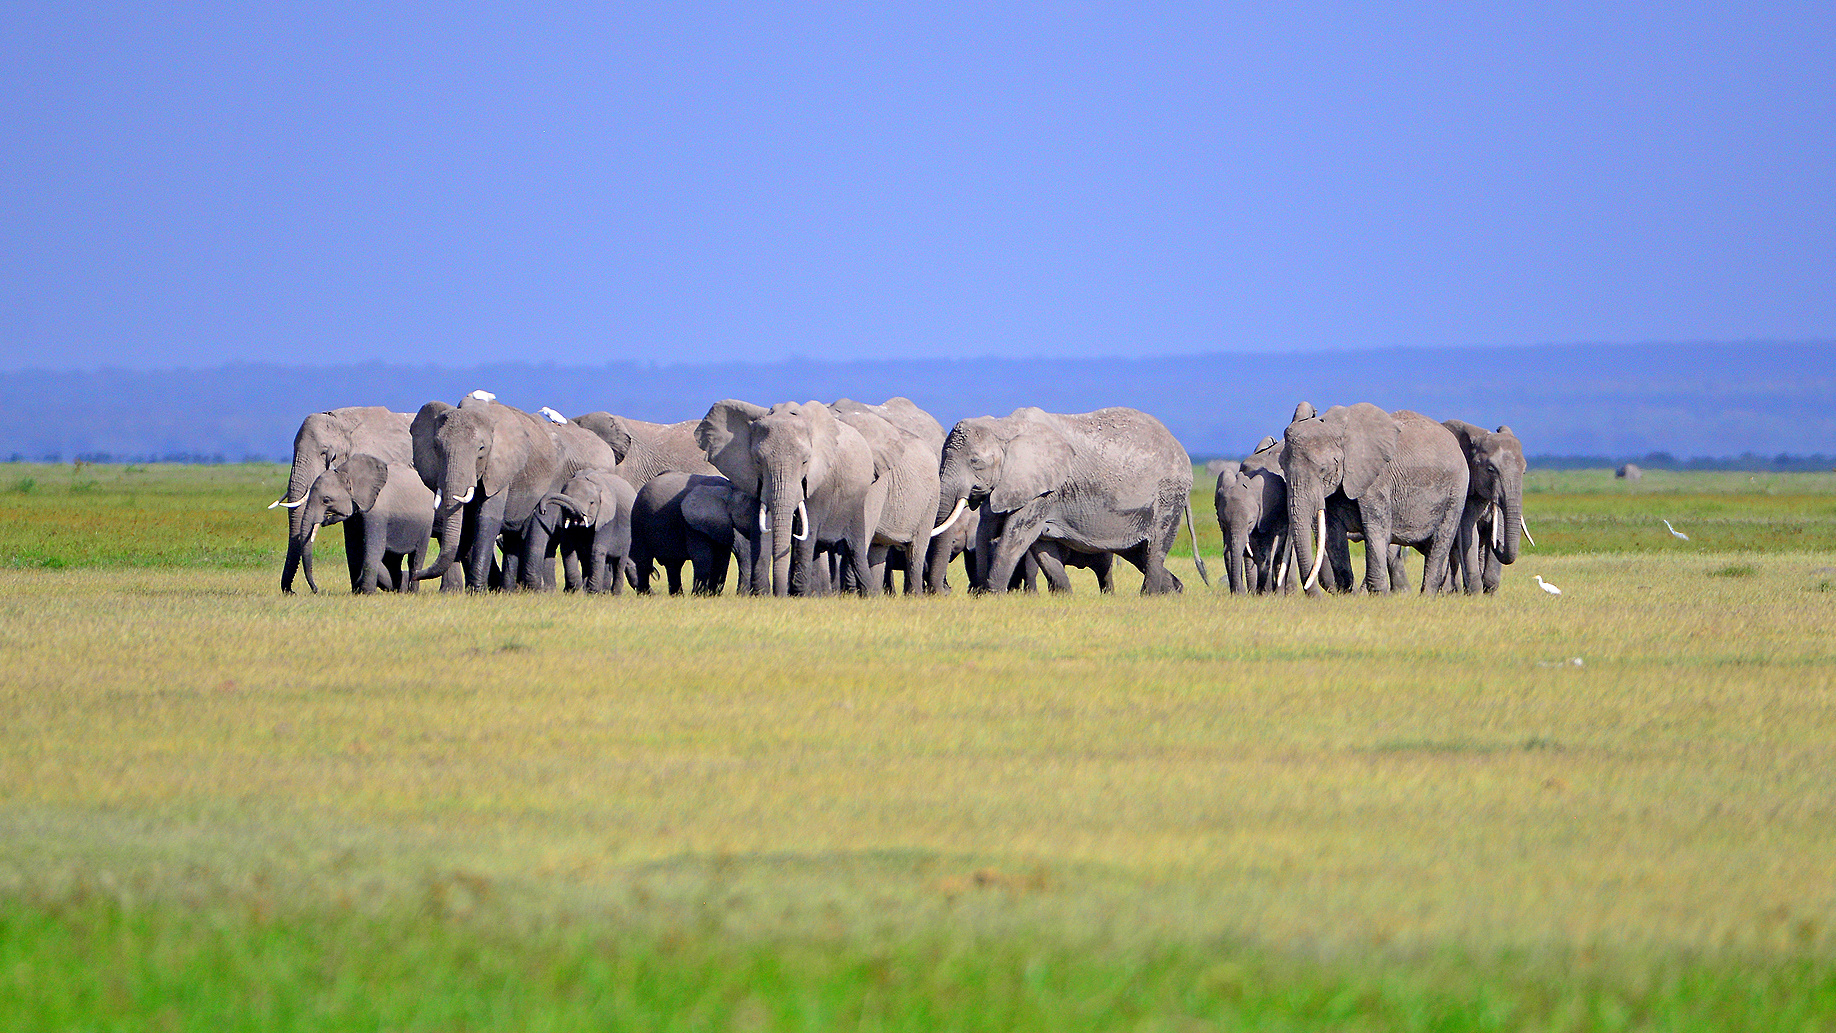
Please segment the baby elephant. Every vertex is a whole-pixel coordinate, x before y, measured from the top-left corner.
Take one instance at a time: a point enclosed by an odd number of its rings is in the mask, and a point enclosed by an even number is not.
[[[538,504],[530,530],[529,555],[553,558],[559,550],[564,567],[566,589],[621,594],[624,579],[631,576],[632,509],[636,491],[625,479],[608,471],[592,469],[575,474],[560,491],[547,494]]]
[[[311,545],[320,526],[346,522],[346,551],[354,592],[369,594],[382,587],[392,590],[415,591],[418,583],[410,575],[422,564],[432,531],[435,497],[411,467],[390,468],[382,459],[361,452],[319,476],[307,494],[300,524],[304,537],[300,550],[305,578],[316,594]],[[402,564],[407,560],[410,576],[404,578]]]

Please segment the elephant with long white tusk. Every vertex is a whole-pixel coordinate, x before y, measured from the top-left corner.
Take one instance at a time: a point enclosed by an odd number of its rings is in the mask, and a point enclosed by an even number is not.
[[[268,509],[281,508],[288,510],[288,548],[282,571],[281,591],[292,595],[294,578],[303,560],[303,549],[311,532],[301,512],[308,499],[311,487],[325,472],[359,454],[372,455],[387,465],[413,467],[413,450],[409,431],[411,416],[377,406],[339,408],[305,416],[296,434],[291,470],[286,490]],[[347,555],[354,590],[358,588],[362,566],[360,549]]]

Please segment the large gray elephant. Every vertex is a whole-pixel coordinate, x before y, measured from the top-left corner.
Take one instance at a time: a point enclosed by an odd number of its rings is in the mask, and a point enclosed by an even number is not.
[[[1502,565],[1514,564],[1519,554],[1521,532],[1527,528],[1522,511],[1523,482],[1526,465],[1521,442],[1507,425],[1490,431],[1456,419],[1442,423],[1454,435],[1467,459],[1469,484],[1452,563],[1464,592],[1496,592],[1502,580]]]
[[[614,471],[638,490],[653,477],[665,472],[713,475],[718,473],[697,442],[695,434],[700,420],[690,420],[672,424],[656,424],[598,411],[575,417],[572,422],[594,433],[612,449],[617,461]]]
[[[1287,489],[1280,462],[1281,445],[1273,436],[1266,436],[1242,462],[1227,462],[1219,473],[1214,494],[1215,507],[1224,547],[1230,590],[1237,594],[1274,592],[1282,585],[1285,536],[1287,532]]]
[[[841,421],[829,407],[819,402],[777,404],[769,409],[730,398],[714,404],[697,429],[697,439],[711,462],[740,489],[760,499],[759,525],[771,543],[771,582],[774,595],[791,594],[794,571],[799,594],[825,593],[831,580],[816,570],[815,553],[818,546],[841,550],[860,593],[872,595],[882,592],[882,580],[871,575],[868,558],[889,485],[876,478],[873,451],[858,429]]]
[[[288,548],[281,579],[282,593],[293,594],[292,584],[302,558],[300,546],[309,532],[299,513],[310,487],[324,472],[360,453],[372,455],[388,464],[412,465],[413,457],[409,428],[412,417],[376,405],[335,409],[306,416],[296,434],[291,472],[285,493],[268,508],[286,507],[289,511]],[[362,553],[346,551],[355,589]]]
[[[912,594],[922,590],[924,565],[931,543],[940,490],[939,467],[945,434],[940,422],[906,398],[896,397],[876,406],[843,399],[830,406],[840,420],[859,431],[868,443],[874,459],[876,479],[885,483],[885,494],[868,559],[871,577],[888,580],[888,554],[896,554],[903,563],[905,593]]]
[[[632,541],[632,513],[636,492],[623,478],[604,469],[586,469],[574,474],[559,491],[547,494],[538,505],[528,533],[528,551],[531,556],[553,557],[559,552],[566,574],[566,587],[571,591],[619,594],[629,572]]]
[[[345,526],[347,557],[355,557],[352,591],[369,595],[380,587],[401,591],[415,591],[419,582],[402,574],[404,560],[410,573],[420,566],[431,537],[434,497],[409,464],[390,465],[367,453],[358,453],[320,475],[309,490],[303,506],[298,511],[307,533],[296,546],[304,565],[304,575],[313,592],[319,591],[314,577],[312,544],[319,527],[339,523]]]
[[[1367,402],[1348,407],[1337,405],[1314,417],[1294,420],[1285,431],[1280,463],[1287,481],[1289,532],[1288,560],[1296,574],[1307,569],[1304,587],[1310,594],[1319,591],[1319,575],[1328,550],[1343,546],[1344,536],[1329,532],[1329,507],[1347,534],[1362,534],[1366,547],[1365,589],[1379,594],[1391,591],[1389,544],[1423,547],[1427,556],[1423,591],[1442,590],[1468,487],[1467,462],[1453,434],[1434,420],[1404,409],[1391,414]]]
[[[514,587],[519,576],[527,587],[544,586],[544,563],[527,555],[526,530],[542,497],[559,489],[570,475],[548,422],[475,391],[456,408],[437,401],[424,406],[411,425],[416,471],[440,493],[435,520],[442,547],[434,563],[414,575],[421,580],[442,577],[463,555],[467,589],[479,591],[491,587],[489,576],[499,536],[509,532],[504,563],[505,587]]]
[[[1006,417],[979,417],[958,422],[948,437],[943,451],[937,533],[943,533],[969,506],[981,509],[977,551],[988,549],[986,591],[1005,592],[1017,566],[1041,538],[1071,552],[1109,552],[1124,557],[1144,573],[1143,594],[1181,591],[1181,583],[1164,565],[1184,513],[1200,575],[1209,583],[1191,526],[1190,495],[1193,477],[1190,456],[1159,420],[1137,410],[1117,407],[1081,414],[1049,414],[1037,408],[1022,408]]]

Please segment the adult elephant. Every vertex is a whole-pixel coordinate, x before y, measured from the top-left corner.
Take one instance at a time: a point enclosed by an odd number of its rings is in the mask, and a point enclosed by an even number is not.
[[[412,465],[413,454],[409,428],[412,417],[377,405],[334,409],[306,416],[296,433],[291,471],[286,491],[269,509],[283,507],[289,509],[288,546],[281,579],[281,591],[293,595],[293,582],[302,558],[302,546],[311,528],[303,522],[299,509],[304,505],[308,491],[323,473],[360,453],[372,455],[386,464]],[[347,558],[354,590],[360,576],[363,550],[347,541]]]
[[[870,575],[884,581],[889,577],[888,556],[894,553],[903,561],[905,593],[912,594],[922,590],[924,568],[940,493],[939,468],[944,435],[940,422],[906,398],[897,397],[875,406],[844,399],[830,405],[839,420],[859,431],[868,444],[873,457],[876,479],[884,483],[885,494],[868,559]]]
[[[692,420],[671,424],[656,424],[598,411],[575,417],[572,422],[594,433],[610,447],[616,458],[615,472],[634,487],[640,489],[651,479],[665,472],[711,475],[718,473],[697,442],[695,434],[700,421]]]
[[[1520,535],[1526,528],[1522,512],[1522,491],[1526,463],[1521,442],[1507,425],[1492,431],[1458,420],[1449,420],[1442,423],[1455,436],[1467,461],[1469,482],[1454,554],[1461,587],[1465,592],[1496,592],[1502,580],[1502,565],[1514,564],[1519,555]]]
[[[1179,579],[1166,569],[1165,560],[1176,539],[1181,515],[1185,515],[1200,575],[1209,583],[1191,526],[1190,495],[1193,477],[1190,456],[1158,419],[1137,410],[1117,407],[1081,414],[1051,414],[1029,406],[1004,417],[978,417],[957,422],[946,441],[941,464],[941,493],[935,533],[944,533],[968,506],[981,509],[977,548],[989,550],[986,591],[1002,593],[1025,556],[1041,538],[1076,553],[1110,552],[1129,560],[1144,573],[1143,594],[1182,591]]]
[[[420,580],[442,577],[463,555],[467,590],[487,589],[497,538],[508,530],[512,536],[505,549],[505,587],[514,586],[519,575],[530,588],[544,584],[542,557],[528,558],[525,532],[542,497],[560,488],[570,475],[548,422],[476,392],[455,408],[436,401],[424,406],[412,424],[416,470],[440,492],[434,523],[440,531],[441,551],[432,565],[414,574]]]
[[[1250,455],[1240,462],[1230,462],[1219,472],[1214,495],[1215,508],[1223,542],[1230,589],[1235,594],[1276,592],[1282,579],[1283,544],[1287,531],[1287,488],[1280,461],[1280,444],[1273,436],[1265,436]]]
[[[1347,533],[1362,534],[1366,547],[1365,589],[1380,594],[1391,591],[1389,544],[1423,547],[1427,557],[1423,591],[1442,590],[1468,487],[1466,460],[1451,431],[1426,417],[1404,409],[1391,414],[1367,402],[1348,407],[1337,405],[1314,417],[1294,420],[1285,431],[1280,463],[1287,481],[1289,533],[1288,560],[1296,571],[1308,569],[1305,590],[1317,593],[1320,570],[1329,547],[1327,508],[1337,502]]]
[[[816,571],[815,552],[818,546],[840,550],[861,594],[880,594],[882,581],[869,575],[870,549],[885,500],[887,483],[876,479],[873,451],[858,429],[841,421],[826,404],[783,402],[768,408],[729,398],[714,404],[697,429],[697,440],[714,466],[740,489],[759,499],[758,520],[762,534],[769,537],[772,592],[779,596],[791,594],[795,570],[800,593],[819,594],[828,589],[830,579]]]
[[[357,554],[360,560],[352,590],[366,595],[379,589],[414,591],[419,582],[403,577],[402,566],[405,560],[410,573],[421,563],[431,535],[434,498],[409,464],[390,465],[367,453],[357,453],[318,477],[298,512],[306,530],[303,542],[290,543],[290,551],[297,547],[308,586],[316,593],[318,589],[314,575],[312,544],[319,527],[344,522],[347,554]]]

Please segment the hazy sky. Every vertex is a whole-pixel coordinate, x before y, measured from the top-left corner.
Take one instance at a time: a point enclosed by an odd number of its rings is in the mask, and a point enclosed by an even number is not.
[[[1836,338],[1836,4],[1673,3],[1384,5],[1380,4],[1000,5],[724,5],[432,6],[300,4],[5,5],[0,14],[0,367],[193,364],[227,361],[477,361],[1174,353],[1443,344]]]

